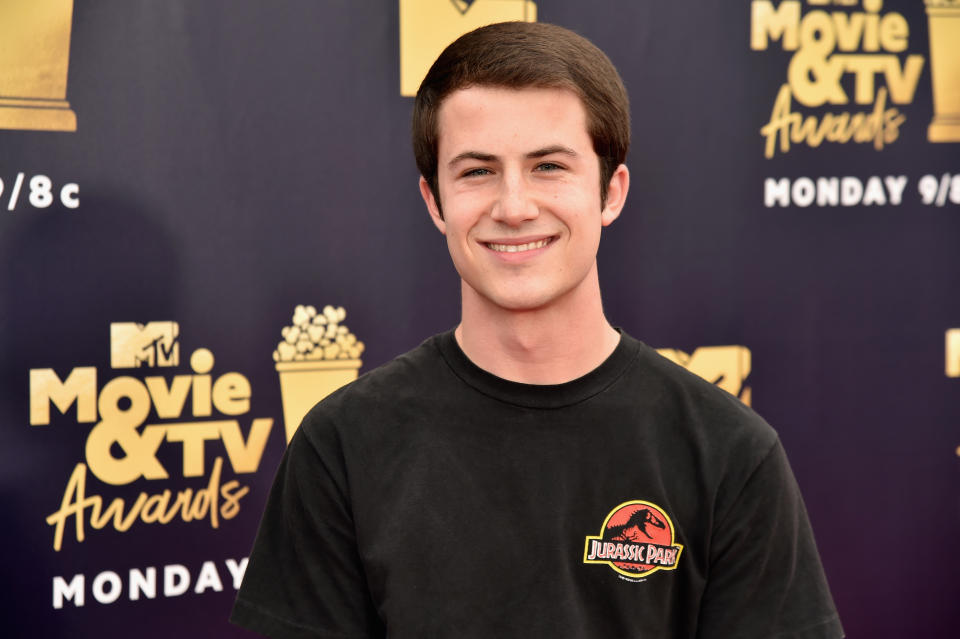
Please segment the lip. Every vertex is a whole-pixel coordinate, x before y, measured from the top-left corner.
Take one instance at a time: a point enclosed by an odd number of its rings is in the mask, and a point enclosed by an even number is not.
[[[534,236],[528,236],[504,238],[496,238],[481,240],[480,244],[491,254],[499,259],[511,262],[527,260],[543,253],[557,240],[558,236],[554,235],[538,235]],[[543,243],[542,246],[529,247],[522,250],[518,248]],[[510,247],[518,247],[513,249]]]

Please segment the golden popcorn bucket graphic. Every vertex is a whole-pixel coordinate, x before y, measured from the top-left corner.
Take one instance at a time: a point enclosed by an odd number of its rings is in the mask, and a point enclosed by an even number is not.
[[[77,127],[76,116],[66,99],[66,93],[73,5],[73,0],[4,0],[0,5],[0,129],[75,131]]]
[[[277,362],[276,367],[280,380],[286,439],[289,442],[303,418],[316,403],[334,391],[357,378],[362,362],[358,360],[350,360]]]
[[[273,356],[279,376],[287,442],[290,441],[303,418],[314,405],[329,394],[357,378],[362,363],[359,357],[366,347],[342,323],[346,316],[344,308],[327,305],[319,313],[314,306],[297,305],[293,314],[290,325],[281,330],[282,341],[278,344]]]
[[[400,79],[402,96],[414,96],[429,68],[444,48],[460,36],[479,27],[498,22],[511,21],[535,22],[537,9],[534,2],[527,0],[399,0],[400,44]]]
[[[934,116],[928,128],[928,141],[933,142],[960,142],[960,0],[925,0],[929,23],[929,32],[934,111]]]

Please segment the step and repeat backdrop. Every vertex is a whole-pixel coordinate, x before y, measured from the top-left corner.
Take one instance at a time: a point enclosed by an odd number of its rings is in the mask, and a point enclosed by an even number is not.
[[[420,200],[408,134],[412,97],[433,56],[460,33],[495,20],[539,20],[568,26],[599,44],[617,65],[631,94],[634,141],[628,161],[634,182],[624,214],[604,235],[599,261],[606,311],[611,321],[750,404],[778,429],[801,484],[839,610],[850,638],[953,637],[960,631],[960,312],[960,3],[956,0],[679,0],[672,2],[536,0],[269,1],[246,0],[3,0],[0,13],[0,476],[3,636],[96,638],[136,632],[141,637],[250,637],[226,622],[274,471],[299,416],[326,393],[458,322],[458,278]]]

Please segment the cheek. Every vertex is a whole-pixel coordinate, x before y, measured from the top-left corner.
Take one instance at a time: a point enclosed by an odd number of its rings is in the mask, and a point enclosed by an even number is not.
[[[456,244],[465,242],[470,230],[469,226],[463,218],[459,211],[454,210],[449,213],[445,210],[447,234],[446,235],[449,243]]]
[[[448,231],[446,235],[446,240],[448,251],[453,262],[458,271],[464,266],[472,261],[471,256],[475,251],[467,232],[460,228],[456,228],[451,229],[448,225]]]
[[[479,221],[482,217],[474,203],[463,197],[450,197],[448,205],[444,202],[444,212],[447,238],[463,243],[469,242],[469,237],[474,233]]]

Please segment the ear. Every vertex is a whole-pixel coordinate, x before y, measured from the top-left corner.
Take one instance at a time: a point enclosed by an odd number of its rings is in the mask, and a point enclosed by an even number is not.
[[[441,233],[445,235],[445,223],[441,214],[433,193],[426,179],[422,176],[419,177],[419,187],[421,195],[426,205],[432,221]]]
[[[630,181],[629,172],[625,164],[620,164],[616,169],[611,177],[607,190],[607,195],[604,207],[601,213],[602,226],[608,226],[618,217],[625,203]]]

